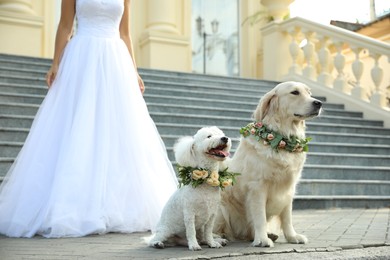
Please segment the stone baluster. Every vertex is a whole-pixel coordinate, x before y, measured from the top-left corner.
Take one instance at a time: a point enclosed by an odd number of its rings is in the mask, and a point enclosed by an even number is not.
[[[315,32],[309,31],[305,33],[307,43],[303,48],[303,50],[305,58],[307,64],[303,71],[303,75],[308,78],[315,81],[316,79],[316,73],[315,68],[313,65],[313,60],[315,53],[315,46],[312,40],[314,33]]]
[[[379,65],[379,59],[382,55],[377,53],[372,53],[370,50],[370,55],[374,60],[375,62],[373,67],[371,70],[371,77],[374,83],[375,87],[375,89],[371,97],[371,104],[373,104],[380,107],[385,107],[386,105],[386,99],[384,91],[381,89],[380,85],[382,81],[383,77],[383,70]]]
[[[351,47],[352,50],[355,54],[356,59],[355,60],[352,64],[352,71],[356,80],[356,84],[353,88],[352,90],[352,94],[353,96],[362,100],[369,101],[367,94],[367,92],[361,85],[360,79],[361,79],[363,72],[364,68],[364,64],[363,63],[360,59],[360,52],[364,49],[360,47]]]
[[[300,28],[296,27],[295,28],[291,28],[288,32],[291,37],[291,42],[289,46],[289,50],[291,55],[292,60],[292,64],[290,68],[289,69],[289,74],[292,75],[298,74],[300,75],[302,74],[302,70],[300,65],[298,63],[298,58],[301,51],[300,47],[299,49],[298,38],[297,40],[299,33],[300,35]]]
[[[337,71],[337,76],[333,84],[334,84],[334,88],[344,93],[349,94],[351,90],[347,82],[347,80],[344,73],[345,62],[346,60],[345,56],[342,52],[344,44],[343,42],[335,42],[335,46],[337,50],[337,54],[334,58],[334,65]]]
[[[329,37],[325,36],[320,36],[322,37],[319,37],[321,47],[318,53],[318,56],[319,62],[321,66],[321,72],[319,76],[318,77],[318,82],[324,84],[325,86],[332,87],[332,77],[330,73],[330,68],[331,64],[330,61],[331,57],[330,52],[328,48],[329,42]]]

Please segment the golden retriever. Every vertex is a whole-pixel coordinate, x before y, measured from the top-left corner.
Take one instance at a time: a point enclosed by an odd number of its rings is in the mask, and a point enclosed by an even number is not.
[[[305,120],[319,115],[322,107],[321,101],[312,98],[309,88],[304,84],[296,82],[283,82],[262,97],[253,115],[255,122],[240,131],[243,135],[239,145],[232,159],[227,162],[230,171],[240,173],[236,185],[228,188],[222,194],[222,203],[214,231],[218,234],[223,234],[229,239],[253,240],[252,246],[267,247],[273,247],[276,236],[268,237],[267,226],[272,218],[277,219],[286,239],[290,243],[307,243],[307,238],[303,235],[297,234],[292,225],[292,206],[296,185],[299,181],[306,156],[307,141],[305,135]]]

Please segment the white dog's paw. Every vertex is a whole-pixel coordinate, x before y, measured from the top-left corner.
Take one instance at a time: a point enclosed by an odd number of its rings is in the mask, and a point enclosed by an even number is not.
[[[290,236],[286,237],[286,239],[289,243],[296,244],[306,244],[308,242],[308,238],[307,240],[306,236],[299,234],[294,235],[296,236]]]
[[[213,239],[220,244],[222,246],[226,246],[228,244],[228,240],[220,237],[215,238]]]
[[[155,241],[157,242],[153,242],[151,245],[155,248],[162,249],[166,248],[165,247],[164,243],[160,241]]]
[[[212,248],[222,248],[223,246],[218,242],[214,240],[215,241],[213,241],[209,243],[208,244],[209,247]]]
[[[189,244],[188,246],[189,250],[194,251],[199,251],[203,249],[198,245],[200,244],[195,243],[197,244]]]
[[[252,246],[257,247],[274,247],[274,244],[272,240],[267,237],[268,238],[258,239],[257,239],[252,242]]]

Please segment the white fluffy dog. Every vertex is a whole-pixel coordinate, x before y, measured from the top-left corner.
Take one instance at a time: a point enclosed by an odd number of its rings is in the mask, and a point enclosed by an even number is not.
[[[221,130],[216,127],[206,127],[199,130],[194,137],[183,137],[175,144],[174,148],[176,160],[181,167],[179,170],[179,176],[183,177],[182,173],[189,177],[185,180],[180,180],[186,185],[177,190],[168,201],[163,210],[153,238],[149,242],[150,246],[158,248],[165,248],[164,242],[167,242],[176,244],[187,245],[190,250],[202,250],[197,240],[213,248],[218,248],[222,247],[221,243],[213,238],[212,232],[215,218],[220,204],[220,188],[222,184],[218,174],[220,170],[220,163],[228,157],[231,146],[231,141]]]
[[[322,104],[319,100],[312,98],[309,88],[304,84],[296,82],[283,82],[262,97],[254,113],[255,122],[241,129],[242,136],[238,147],[232,159],[227,162],[230,170],[242,174],[237,179],[237,185],[227,188],[222,195],[222,207],[215,226],[215,233],[220,234],[225,234],[228,239],[236,239],[253,240],[253,246],[268,247],[273,247],[273,242],[277,237],[267,236],[267,224],[272,218],[277,219],[278,228],[282,228],[286,240],[291,243],[307,243],[307,238],[303,235],[297,234],[292,225],[292,206],[296,185],[300,178],[302,169],[306,158],[307,140],[305,136],[305,120],[320,115]]]

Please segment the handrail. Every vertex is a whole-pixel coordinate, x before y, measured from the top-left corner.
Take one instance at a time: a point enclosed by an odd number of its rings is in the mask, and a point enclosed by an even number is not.
[[[301,79],[305,82],[312,82],[319,92],[339,101],[342,96],[347,108],[359,109],[363,112],[365,117],[370,118],[384,120],[386,126],[390,128],[390,92],[386,88],[390,87],[390,44],[334,26],[321,24],[299,17],[295,17],[284,21],[269,23],[261,29],[263,40],[263,75],[265,79],[272,80]],[[304,38],[306,42],[304,47],[299,45]]]
[[[286,30],[291,27],[298,26],[310,30],[314,31],[323,35],[326,35],[332,38],[335,38],[342,41],[347,42],[351,44],[359,46],[363,46],[368,49],[374,48],[378,51],[385,55],[389,56],[388,58],[390,59],[390,45],[386,43],[372,38],[367,36],[363,35],[344,29],[334,26],[325,25],[318,23],[299,17],[295,17],[280,23],[281,27]]]

